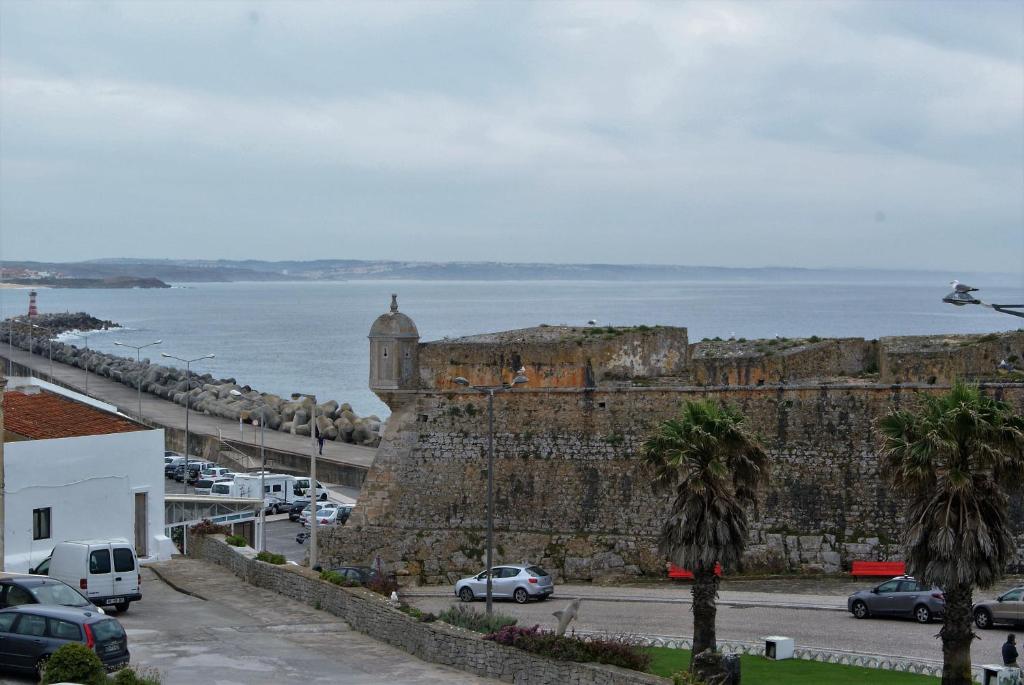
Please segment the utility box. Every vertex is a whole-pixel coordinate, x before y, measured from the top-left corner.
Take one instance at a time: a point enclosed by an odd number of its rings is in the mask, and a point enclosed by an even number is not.
[[[781,636],[767,636],[763,638],[765,641],[765,656],[767,659],[778,660],[789,659],[793,658],[795,646],[792,638]]]
[[[1021,670],[1017,667],[988,664],[982,666],[982,685],[1021,685]]]

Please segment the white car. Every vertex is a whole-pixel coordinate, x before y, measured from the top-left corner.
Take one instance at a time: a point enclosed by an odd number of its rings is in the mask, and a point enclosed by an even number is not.
[[[492,567],[492,597],[511,599],[520,604],[524,604],[531,599],[546,600],[554,591],[553,579],[544,569],[536,565],[518,564]],[[475,576],[461,579],[454,586],[455,595],[466,603],[486,596],[486,587],[487,573],[484,571]]]
[[[319,505],[317,509],[317,520],[320,525],[329,525],[337,522],[339,513],[339,508],[332,505]],[[300,520],[303,526],[309,526],[310,520],[311,510],[308,506],[302,513]]]
[[[203,478],[215,479],[224,478],[233,478],[235,474],[225,467],[215,466],[217,467],[208,468],[201,471],[200,477]]]

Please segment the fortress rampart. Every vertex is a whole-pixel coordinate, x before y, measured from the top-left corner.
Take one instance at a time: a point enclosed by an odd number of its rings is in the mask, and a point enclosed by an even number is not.
[[[907,339],[872,341],[798,341],[776,354],[708,354],[712,350],[783,346],[783,341],[687,343],[685,329],[656,328],[597,333],[549,327],[418,345],[418,374],[382,391],[394,410],[349,524],[322,536],[322,554],[339,561],[366,561],[378,556],[391,567],[429,582],[480,570],[484,554],[487,427],[486,396],[453,386],[451,379],[460,375],[475,383],[492,384],[523,367],[530,383],[495,396],[495,537],[497,562],[530,560],[555,570],[561,578],[586,579],[612,574],[662,574],[666,565],[656,550],[656,537],[669,503],[650,489],[650,474],[639,455],[640,445],[657,423],[674,415],[683,401],[710,396],[738,406],[769,448],[773,481],[751,515],[753,532],[746,563],[769,571],[813,567],[825,571],[846,570],[853,559],[898,558],[902,503],[879,474],[877,420],[893,406],[916,406],[923,394],[943,392],[953,375],[979,379],[985,392],[1024,408],[1024,384],[994,372],[1000,359],[1024,348],[1024,333],[957,339],[956,347],[936,343],[936,354],[913,357]],[[1012,520],[1020,534],[1015,569],[1024,571],[1024,500],[1018,491],[1012,503]],[[910,384],[879,382],[884,373],[921,374],[929,375]],[[712,374],[730,385],[696,385]]]

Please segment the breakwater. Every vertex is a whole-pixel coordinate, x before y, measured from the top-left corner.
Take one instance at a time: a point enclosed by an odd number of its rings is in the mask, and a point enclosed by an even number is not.
[[[316,415],[316,430],[324,439],[371,447],[379,444],[382,421],[376,416],[359,417],[349,404],[331,400],[318,404],[312,396],[296,393],[287,398],[259,391],[232,378],[215,378],[210,374],[191,373],[187,379],[185,370],[152,362],[145,358],[139,362],[128,358],[96,351],[55,340],[63,332],[101,330],[119,327],[114,322],[95,318],[85,313],[61,314],[43,314],[33,318],[34,328],[23,320],[6,320],[0,333],[0,342],[37,354],[44,358],[51,356],[54,361],[84,369],[133,388],[141,387],[142,391],[210,415],[262,426],[269,429],[308,437],[313,429],[313,416]]]

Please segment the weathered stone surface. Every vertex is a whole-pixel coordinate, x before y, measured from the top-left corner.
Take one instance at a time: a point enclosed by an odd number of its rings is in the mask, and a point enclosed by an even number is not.
[[[665,560],[657,552],[657,534],[670,502],[650,490],[650,475],[638,449],[653,426],[674,414],[683,400],[713,397],[738,407],[766,442],[772,466],[772,482],[751,514],[752,536],[746,560],[748,567],[777,571],[794,570],[810,565],[829,571],[848,570],[853,559],[889,559],[900,555],[896,542],[903,530],[902,503],[882,477],[877,449],[877,420],[893,406],[914,407],[923,395],[945,391],[932,386],[909,388],[864,384],[745,388],[604,388],[576,393],[558,390],[504,393],[495,397],[495,521],[498,562],[535,561],[565,579],[590,579],[613,573],[665,574]],[[337,561],[372,561],[377,555],[394,568],[419,569],[424,582],[446,582],[449,575],[479,571],[484,544],[486,475],[486,397],[477,394],[422,392],[393,412],[349,525],[323,535],[323,552]],[[1024,385],[982,386],[1019,407],[1024,407]],[[1024,530],[1024,495],[1015,492],[1012,514],[1016,530]],[[1024,569],[1024,535],[1015,567]]]

